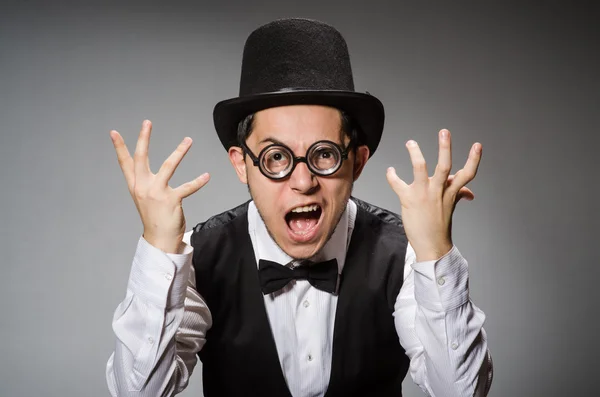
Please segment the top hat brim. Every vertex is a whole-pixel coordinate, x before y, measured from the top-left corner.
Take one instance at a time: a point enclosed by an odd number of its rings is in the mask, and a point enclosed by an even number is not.
[[[297,105],[319,105],[337,108],[347,113],[360,127],[362,131],[362,143],[369,147],[370,157],[375,151],[380,141],[383,130],[385,116],[383,104],[377,98],[370,94],[351,91],[327,90],[286,90],[282,91],[243,96],[222,101],[215,106],[213,114],[214,124],[219,138],[226,150],[233,146],[238,146],[237,134],[239,122],[249,115],[264,109],[282,106]]]

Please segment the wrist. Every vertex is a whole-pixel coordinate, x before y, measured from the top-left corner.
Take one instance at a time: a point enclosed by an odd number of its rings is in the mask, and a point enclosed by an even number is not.
[[[415,253],[417,262],[436,261],[443,257],[449,252],[450,252],[453,246],[452,242],[447,242],[435,246],[427,247],[420,247],[418,248],[413,246]]]
[[[165,238],[157,237],[147,233],[144,233],[142,237],[151,245],[156,248],[166,253],[171,254],[182,254],[186,245],[182,242],[183,236],[179,236],[176,238]]]

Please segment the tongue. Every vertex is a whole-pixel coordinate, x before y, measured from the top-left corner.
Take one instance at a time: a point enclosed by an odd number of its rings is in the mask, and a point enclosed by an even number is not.
[[[311,211],[307,213],[290,213],[288,221],[288,225],[293,232],[301,234],[309,230],[315,226],[318,222],[318,218],[316,213]]]

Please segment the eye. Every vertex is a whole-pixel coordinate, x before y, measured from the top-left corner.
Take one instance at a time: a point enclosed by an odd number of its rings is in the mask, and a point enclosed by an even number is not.
[[[329,149],[325,149],[320,151],[316,154],[322,159],[329,159],[334,156],[334,153]]]
[[[261,161],[261,166],[263,170],[272,175],[276,175],[285,172],[292,164],[292,157],[291,153],[283,147],[277,145],[273,145],[266,150],[263,155]]]
[[[276,162],[287,161],[288,157],[284,152],[274,149],[276,150],[269,151],[267,154],[267,161],[272,162]]]
[[[314,148],[310,155],[310,159],[312,166],[316,169],[325,171],[336,167],[341,157],[339,151],[334,147],[328,144],[323,144]]]

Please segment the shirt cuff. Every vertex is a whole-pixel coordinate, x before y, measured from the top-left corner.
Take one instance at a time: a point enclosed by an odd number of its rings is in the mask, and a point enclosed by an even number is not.
[[[427,261],[412,264],[415,274],[415,298],[417,303],[430,310],[437,311],[449,311],[461,306],[467,302],[469,298],[468,285],[468,264],[465,258],[464,259],[455,245],[449,252],[438,260]]]
[[[128,285],[128,289],[141,299],[151,304],[164,308],[180,307],[184,305],[185,298],[192,258],[193,248],[186,243],[182,254],[169,254],[153,246],[140,236],[134,257]]]

